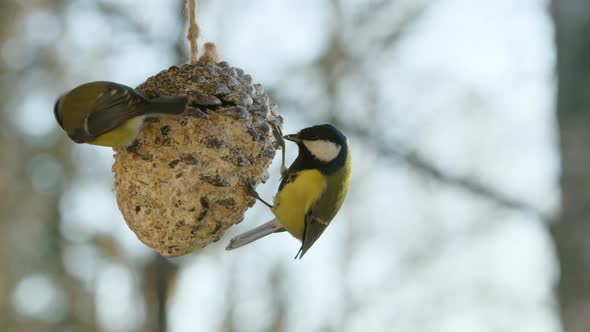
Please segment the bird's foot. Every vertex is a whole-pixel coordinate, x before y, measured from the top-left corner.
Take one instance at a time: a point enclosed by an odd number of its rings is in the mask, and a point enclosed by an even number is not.
[[[139,151],[139,148],[141,145],[138,140],[134,140],[132,143],[125,148],[127,152],[131,153],[139,157],[143,160],[151,160],[152,156],[148,154],[144,154]]]
[[[255,198],[260,201],[267,206],[272,209],[274,207],[273,206],[260,197],[260,196],[256,191],[252,183],[248,181],[245,185],[247,194]]]
[[[126,147],[126,151],[130,153],[139,154],[139,151],[138,151],[140,144],[137,140],[134,140],[131,144]]]
[[[285,147],[285,140],[284,140],[282,131],[280,127],[280,126],[275,123],[271,123],[273,135],[275,139],[278,143],[281,149],[282,157],[281,167],[280,171],[281,173],[281,177],[284,177],[287,171],[286,163],[285,162],[286,157],[285,154],[286,154]]]
[[[209,119],[209,117],[207,113],[206,113],[202,110],[200,108],[189,105],[187,105],[185,110],[184,115],[191,117],[193,117],[205,119]]]

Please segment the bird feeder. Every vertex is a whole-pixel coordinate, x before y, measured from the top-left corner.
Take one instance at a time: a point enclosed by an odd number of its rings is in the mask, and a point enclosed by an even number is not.
[[[191,116],[176,117],[172,116],[146,119],[135,144],[130,147],[115,150],[113,168],[118,205],[128,226],[144,244],[156,250],[163,256],[172,257],[186,254],[218,240],[229,227],[243,220],[245,211],[255,203],[254,199],[248,194],[247,186],[254,186],[268,179],[268,168],[278,148],[278,143],[273,135],[273,127],[282,127],[282,121],[276,105],[272,103],[260,84],[255,84],[251,76],[225,62],[216,62],[214,57],[202,57],[200,61],[180,66],[173,66],[148,79],[136,89],[149,98],[161,95],[190,97]]]

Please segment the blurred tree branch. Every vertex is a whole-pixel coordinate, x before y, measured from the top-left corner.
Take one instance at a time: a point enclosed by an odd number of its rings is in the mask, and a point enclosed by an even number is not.
[[[537,208],[525,202],[519,201],[476,180],[466,176],[449,174],[416,152],[415,152],[403,142],[397,141],[385,140],[378,135],[379,131],[363,128],[356,124],[350,124],[332,111],[326,120],[339,128],[350,136],[358,138],[366,143],[363,145],[374,149],[381,158],[396,160],[406,165],[417,172],[423,175],[447,185],[458,187],[477,196],[487,199],[505,208],[522,211],[531,214],[545,222],[549,223],[553,222],[553,217],[544,213]],[[307,109],[295,100],[281,100],[281,105],[289,105],[296,109]]]
[[[136,13],[132,13],[122,8],[118,5],[113,4],[100,1],[95,2],[97,9],[111,20],[116,20],[122,23],[128,30],[132,32],[140,39],[146,42],[153,42],[152,36],[150,34],[147,27],[138,19],[139,15]]]
[[[167,304],[168,300],[170,283],[175,277],[177,270],[177,266],[168,261],[169,260],[155,253],[150,263],[146,265],[144,273],[144,282],[143,291],[146,297],[146,303],[148,315],[142,331],[166,332],[168,325]]]
[[[341,128],[347,133],[360,138],[364,140],[377,151],[380,157],[397,160],[405,164],[419,173],[445,184],[459,187],[471,193],[486,199],[490,200],[503,207],[523,211],[532,214],[544,221],[549,222],[552,218],[547,216],[536,208],[528,204],[512,198],[474,179],[459,175],[454,175],[447,173],[417,153],[412,151],[401,142],[385,141],[374,134],[370,130],[349,124],[338,118],[333,118],[332,121],[337,127]]]
[[[281,294],[278,296],[272,296],[272,307],[275,309],[272,316],[271,326],[269,330],[275,332],[282,332],[287,330],[286,320],[287,312],[287,305],[286,300],[288,296],[281,290],[290,288],[287,281],[285,267],[281,264],[277,264],[272,267],[269,278],[270,294]]]
[[[369,73],[364,70],[364,63],[372,59],[359,58],[351,53],[343,43],[349,40],[348,32],[335,29],[324,54],[318,58],[312,66],[312,70],[319,72],[325,92],[329,99],[329,113],[325,119],[341,129],[348,134],[365,141],[366,145],[375,149],[380,157],[401,162],[421,174],[441,183],[461,188],[468,192],[491,201],[505,208],[522,211],[531,214],[545,222],[550,223],[554,218],[536,207],[505,194],[475,179],[460,175],[456,175],[446,172],[409,147],[406,143],[399,141],[387,141],[378,135],[380,131],[362,127],[357,123],[349,123],[336,112],[341,98],[338,86],[347,74],[353,73],[359,77],[359,85],[374,86],[375,83]],[[401,12],[397,16],[390,29],[378,33],[375,37],[375,53],[382,53],[394,49],[403,37],[404,33],[417,23],[433,2],[419,1],[407,6],[401,6],[398,0],[375,5],[357,17],[355,23],[361,31],[372,22],[391,12]],[[367,110],[371,125],[381,128],[379,124],[376,88],[368,89],[368,95],[364,98],[368,103]],[[341,0],[333,0],[332,4],[336,14],[336,26],[345,26],[349,24],[343,14]],[[297,109],[305,110],[310,108],[304,106],[301,102],[283,97],[281,101],[281,105],[290,105]]]
[[[327,113],[322,113],[323,120],[317,120],[317,112],[309,112],[309,117],[316,117],[315,121],[327,121],[340,128],[352,138],[358,140],[362,146],[374,150],[379,157],[389,161],[401,163],[420,175],[446,185],[459,188],[500,207],[515,211],[528,213],[546,223],[550,223],[554,217],[544,213],[541,209],[502,192],[473,178],[459,174],[448,173],[422,155],[414,151],[406,142],[385,140],[379,129],[387,126],[380,125],[378,99],[376,84],[372,75],[371,62],[376,58],[367,55],[359,56],[352,54],[346,43],[351,40],[349,32],[341,29],[334,29],[325,52],[312,65],[311,70],[318,74],[323,92],[322,98],[327,97]],[[422,250],[413,251],[401,258],[400,265],[412,266],[413,275],[428,266],[449,243],[466,239],[472,241],[479,238],[478,235],[486,234],[498,223],[482,222],[470,226],[450,238],[438,238]],[[391,53],[409,30],[416,24],[429,7],[426,2],[420,2],[407,10],[407,15],[402,15],[392,30],[371,37],[358,33],[365,38],[377,37],[370,42],[364,41],[364,45],[372,45],[365,52],[373,54],[378,58],[385,52]],[[340,85],[347,75],[354,75],[358,80],[357,85],[369,87],[363,99],[367,103],[365,108],[367,120],[364,127],[357,122],[351,123],[342,112],[337,112],[346,97],[341,94]],[[281,95],[280,103],[283,108],[292,108],[298,110],[313,110],[318,101],[303,100]],[[380,13],[387,13],[382,3],[364,14],[355,22],[362,25],[368,24]],[[336,14],[335,27],[340,27],[350,25],[344,21],[340,0],[332,1]],[[353,230],[349,230],[346,250],[351,253],[358,249],[359,245],[355,238],[359,235]],[[349,316],[360,306],[353,296],[348,296],[349,300],[345,311]],[[344,275],[350,267],[350,255],[345,254],[340,269]],[[352,294],[351,285],[344,285],[343,293]],[[293,74],[306,70],[308,68],[297,68]],[[409,280],[404,279],[399,281],[401,287]],[[392,11],[393,4],[389,1],[388,10]],[[345,327],[346,320],[341,323]]]
[[[587,150],[590,140],[590,86],[590,42],[588,38],[590,31],[590,3],[586,0],[552,0],[552,13],[555,25],[555,37],[557,49],[557,75],[558,79],[557,108],[559,126],[562,169],[561,179],[562,199],[562,208],[560,221],[552,226],[552,233],[556,244],[561,270],[561,278],[558,292],[564,330],[570,332],[588,332],[590,327],[590,262],[588,254],[590,250],[590,177],[590,155]]]
[[[432,3],[428,1],[417,1],[414,5],[407,10],[401,17],[398,23],[397,29],[393,29],[391,32],[384,36],[381,43],[381,49],[384,50],[389,48],[397,44],[404,34],[424,13],[429,7]]]

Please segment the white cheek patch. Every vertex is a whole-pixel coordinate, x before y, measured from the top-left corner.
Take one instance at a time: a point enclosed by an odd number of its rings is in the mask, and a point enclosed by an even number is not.
[[[303,143],[315,158],[323,162],[329,162],[335,159],[338,155],[341,149],[341,146],[335,143],[329,141],[321,140],[313,140],[315,141],[307,140],[303,140]]]

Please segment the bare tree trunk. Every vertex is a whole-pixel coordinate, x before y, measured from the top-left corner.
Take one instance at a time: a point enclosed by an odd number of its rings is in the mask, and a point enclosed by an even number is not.
[[[590,147],[590,15],[590,0],[552,0],[552,11],[556,32],[558,87],[558,95],[557,104],[561,146],[562,172],[561,180],[562,198],[562,211],[561,220],[552,227],[561,267],[561,279],[558,291],[564,330],[570,332],[590,331],[590,222]]]
[[[176,270],[176,266],[168,261],[167,259],[155,254],[150,263],[145,266],[144,273],[145,277],[143,287],[143,293],[146,297],[147,312],[148,314],[142,331],[166,332],[168,324],[167,316],[167,306],[169,291],[169,285],[175,276]]]

